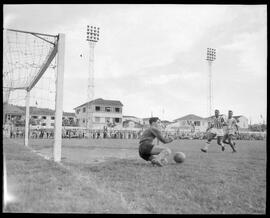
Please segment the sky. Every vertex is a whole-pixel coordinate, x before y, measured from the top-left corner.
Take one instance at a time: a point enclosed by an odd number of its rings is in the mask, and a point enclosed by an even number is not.
[[[209,67],[206,57],[207,48],[216,48],[216,59],[211,66],[213,90],[212,97],[212,116],[215,109],[219,109],[222,114],[227,114],[229,110],[233,110],[234,115],[242,115],[248,118],[250,123],[261,123],[266,120],[267,110],[267,5],[239,5],[149,4],[60,4],[34,4],[26,5],[19,5],[4,5],[4,28],[8,28],[50,34],[65,33],[64,94],[63,107],[65,112],[75,112],[74,108],[87,102],[87,92],[89,72],[89,46],[86,40],[86,25],[92,25],[100,28],[99,39],[95,46],[94,67],[94,98],[101,98],[109,100],[119,100],[123,105],[123,115],[134,116],[141,118],[157,116],[164,120],[172,121],[188,114],[193,114],[203,117],[209,117]]]

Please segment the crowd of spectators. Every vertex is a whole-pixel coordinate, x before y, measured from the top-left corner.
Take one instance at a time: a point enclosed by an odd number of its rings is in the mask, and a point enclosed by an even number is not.
[[[141,135],[142,131],[138,131],[120,130],[105,130],[107,131],[101,130],[95,130],[77,129],[71,129],[67,130],[63,130],[62,133],[63,138],[85,138],[100,139],[104,139],[108,138],[113,139],[139,139],[140,135]]]
[[[137,131],[133,130],[134,131],[128,130],[115,130],[111,129],[107,130],[97,130],[75,129],[62,129],[62,138],[76,138],[107,139],[139,139],[143,131],[142,129]],[[196,139],[203,140],[207,138],[207,132],[164,132],[163,130],[162,134],[166,137],[173,136],[175,140],[180,140],[187,139],[194,140]],[[235,136],[235,140],[262,140],[266,139],[266,132],[241,132]],[[54,129],[30,129],[29,134],[30,138],[38,139],[54,138]],[[24,127],[3,127],[3,134],[10,138],[24,138]]]

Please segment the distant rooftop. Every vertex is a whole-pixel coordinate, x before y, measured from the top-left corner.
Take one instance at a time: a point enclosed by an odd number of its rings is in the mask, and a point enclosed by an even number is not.
[[[107,100],[100,98],[96,99],[95,99],[91,101],[85,103],[79,106],[74,108],[75,109],[79,108],[80,107],[84,106],[88,104],[95,105],[104,105],[108,106],[106,105],[115,106],[123,106],[123,104],[118,100]]]
[[[172,121],[190,120],[204,120],[204,118],[198,116],[193,114],[189,114],[187,115],[182,117],[174,120]]]
[[[30,106],[29,109],[30,115],[48,115],[52,116],[55,115],[55,110],[54,110],[47,108],[42,108],[34,107]],[[24,115],[26,111],[26,107],[25,106],[13,105],[9,104],[5,104],[3,108],[5,112],[17,114],[22,114]],[[66,116],[75,116],[75,113],[69,112],[63,112],[63,115]]]

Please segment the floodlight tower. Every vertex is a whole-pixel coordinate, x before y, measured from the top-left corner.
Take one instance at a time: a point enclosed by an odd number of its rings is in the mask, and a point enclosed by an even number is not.
[[[211,116],[212,109],[213,95],[213,90],[212,75],[212,71],[211,66],[212,68],[212,63],[216,58],[216,49],[211,48],[207,48],[207,56],[206,60],[208,61],[209,71],[209,93],[208,100],[209,106],[208,104],[209,110],[209,116]]]
[[[93,119],[90,106],[89,102],[93,100],[94,100],[94,48],[97,41],[98,43],[99,37],[99,27],[91,26],[87,25],[87,37],[86,41],[90,42],[89,43],[89,76],[88,81],[87,100],[87,110],[86,108],[87,113],[86,126],[87,128],[91,128],[92,127]]]

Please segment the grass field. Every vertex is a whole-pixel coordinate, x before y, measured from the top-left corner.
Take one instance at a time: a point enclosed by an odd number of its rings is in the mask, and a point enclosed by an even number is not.
[[[223,153],[214,140],[209,148],[209,153],[202,153],[200,149],[205,141],[197,140],[178,140],[166,145],[174,151],[183,151],[186,155],[186,162],[177,165],[170,157],[168,166],[160,167],[154,167],[138,157],[138,140],[103,139],[99,140],[69,139],[63,140],[61,165],[49,160],[52,156],[52,140],[31,140],[30,149],[23,146],[23,140],[5,139],[3,148],[7,172],[7,185],[8,193],[15,198],[5,205],[4,212],[70,213],[111,213],[124,214],[128,213],[159,214],[264,214],[266,210],[266,141],[237,141],[238,153],[232,153],[228,146]]]

